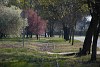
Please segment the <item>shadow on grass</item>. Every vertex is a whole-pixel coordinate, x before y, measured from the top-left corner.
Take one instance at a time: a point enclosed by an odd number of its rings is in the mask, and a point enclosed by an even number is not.
[[[82,60],[82,58],[81,57],[77,59],[77,58],[74,57],[74,59],[72,56],[68,57],[64,56],[63,57],[59,56],[57,57],[59,58],[52,56],[53,57],[41,56],[41,54],[36,56],[34,55],[28,55],[22,54],[24,55],[18,55],[16,56],[15,54],[11,55],[6,54],[1,56],[5,57],[7,58],[2,59],[0,63],[0,67],[57,67],[57,63],[59,66],[60,67],[99,67],[100,66],[99,62],[86,63],[88,62],[86,60]]]
[[[40,66],[45,67],[55,67],[56,62],[55,59],[56,61],[55,57],[53,60],[53,58],[41,57],[40,56],[40,55],[35,56],[29,55],[23,55],[17,56],[19,55],[15,56],[17,55],[10,55],[6,54],[1,56],[2,58],[2,59],[0,63],[0,67],[42,67]]]

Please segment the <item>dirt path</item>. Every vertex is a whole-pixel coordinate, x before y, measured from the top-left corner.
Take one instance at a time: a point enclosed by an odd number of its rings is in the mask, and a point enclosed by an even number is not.
[[[77,52],[65,52],[59,53],[47,52],[47,54],[55,54],[62,55],[71,54],[75,54]],[[97,54],[100,54],[100,51],[97,51]]]

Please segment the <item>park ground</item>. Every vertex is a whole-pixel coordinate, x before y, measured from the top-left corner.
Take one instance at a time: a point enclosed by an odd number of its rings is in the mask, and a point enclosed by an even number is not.
[[[89,58],[90,60],[90,55],[80,57],[76,57],[75,55],[57,54],[58,53],[68,52],[68,53],[72,52],[75,53],[79,51],[79,48],[83,47],[82,46],[82,42],[78,40],[75,40],[74,43],[73,47],[70,42],[69,44],[69,41],[66,41],[62,39],[64,38],[54,37],[52,38],[40,38],[40,40],[36,40],[36,38],[27,38],[25,39],[24,48],[23,46],[22,39],[20,38],[12,38],[0,39],[0,67],[100,67],[100,54],[97,54],[97,61],[93,62],[88,62]],[[97,51],[100,51],[100,48],[97,48]],[[49,54],[51,53],[57,53],[55,54]]]

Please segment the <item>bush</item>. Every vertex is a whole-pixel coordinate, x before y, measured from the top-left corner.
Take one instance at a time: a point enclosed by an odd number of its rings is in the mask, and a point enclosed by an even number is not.
[[[0,34],[2,34],[2,33],[6,35],[17,35],[21,33],[21,30],[23,26],[23,22],[24,22],[22,18],[20,16],[21,10],[19,9],[16,10],[14,6],[10,7],[5,7],[7,6],[0,5]]]

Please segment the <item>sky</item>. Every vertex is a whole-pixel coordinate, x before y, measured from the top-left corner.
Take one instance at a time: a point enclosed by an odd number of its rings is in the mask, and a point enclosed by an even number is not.
[[[88,16],[86,17],[87,21],[91,21],[92,16],[91,18],[91,16]]]

